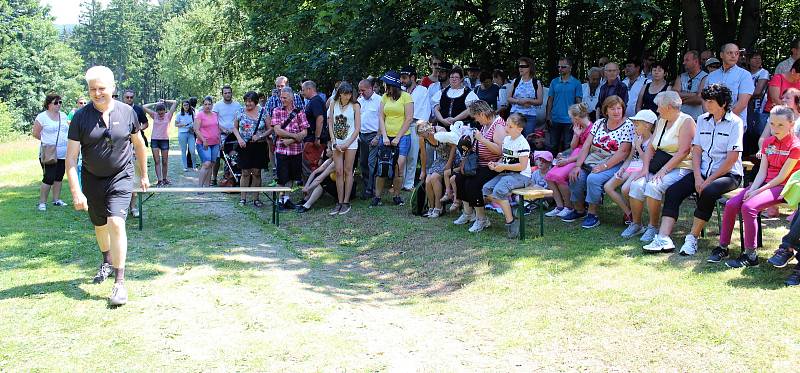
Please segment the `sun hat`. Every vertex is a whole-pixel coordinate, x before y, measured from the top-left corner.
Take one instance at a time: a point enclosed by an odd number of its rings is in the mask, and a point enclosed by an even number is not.
[[[628,118],[632,121],[636,121],[637,120],[646,122],[651,124],[655,124],[658,119],[657,115],[653,112],[653,111],[645,109],[647,110],[641,110],[634,115],[635,116]]]
[[[539,158],[540,158],[548,162],[552,162],[553,160],[553,156],[551,152],[547,151],[536,151],[533,153],[533,157],[534,161]]]
[[[710,66],[712,64],[720,64],[721,66],[721,62],[716,58],[712,57],[708,59],[705,64],[706,67]]]
[[[398,87],[396,88],[401,88],[400,77],[400,76],[397,72],[393,70],[389,70],[379,79],[388,85]]]

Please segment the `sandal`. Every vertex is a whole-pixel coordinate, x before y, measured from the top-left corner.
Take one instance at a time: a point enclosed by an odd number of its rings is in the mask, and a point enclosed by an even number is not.
[[[264,204],[259,200],[255,200],[254,202],[253,200],[253,205],[258,208],[263,207]]]
[[[448,210],[450,212],[456,212],[460,209],[462,202],[457,200],[452,203]]]

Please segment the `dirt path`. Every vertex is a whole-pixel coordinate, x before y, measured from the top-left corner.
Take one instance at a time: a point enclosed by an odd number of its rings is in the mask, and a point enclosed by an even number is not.
[[[312,327],[304,326],[304,332],[323,335],[331,332],[353,342],[347,352],[348,356],[337,359],[333,366],[322,365],[325,361],[308,361],[308,365],[286,365],[291,369],[300,367],[322,369],[376,369],[384,371],[487,371],[499,368],[505,371],[522,370],[524,364],[509,361],[508,357],[496,356],[490,348],[491,331],[467,330],[466,326],[452,321],[445,315],[422,313],[402,304],[403,298],[378,288],[367,291],[360,288],[351,292],[340,283],[351,274],[362,276],[363,270],[351,264],[341,263],[313,268],[275,241],[261,224],[230,224],[226,222],[251,220],[252,214],[235,205],[235,200],[230,197],[231,203],[214,203],[212,213],[217,219],[207,219],[210,230],[228,230],[235,239],[235,246],[219,256],[222,261],[246,263],[270,279],[265,294],[280,294],[281,302],[289,304],[310,305],[315,309],[329,310]],[[242,306],[249,309],[270,308],[257,297],[246,303],[236,289],[211,287],[203,290],[225,302],[244,302]],[[184,280],[190,274],[174,271],[166,273],[154,281],[165,288]],[[171,173],[175,185],[196,185],[196,173],[190,172],[185,175],[180,170]],[[202,319],[209,309],[180,306],[179,313]],[[213,331],[196,332],[192,338],[216,338]],[[206,352],[201,348],[188,355],[199,356],[217,348],[209,346]],[[186,347],[178,338],[172,348],[186,352]],[[162,303],[167,301],[154,294],[148,302]],[[214,276],[197,268],[195,275],[202,277]],[[218,198],[218,194],[207,194],[196,198]],[[190,293],[202,290],[194,288]],[[323,338],[317,343],[326,343]]]

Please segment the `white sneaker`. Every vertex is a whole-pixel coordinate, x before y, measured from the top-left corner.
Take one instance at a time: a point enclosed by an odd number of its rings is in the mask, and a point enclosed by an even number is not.
[[[570,208],[564,207],[556,216],[560,218],[563,218],[567,216],[573,212],[575,210]]]
[[[62,199],[61,201],[60,199],[53,202],[53,205],[56,206],[62,207],[67,206],[67,202],[66,204]]]
[[[476,216],[474,213],[469,215],[465,214],[467,213],[462,213],[453,223],[456,225],[462,225],[466,224],[470,222],[476,221]]]
[[[679,251],[679,255],[691,256],[696,254],[697,248],[697,238],[691,234],[686,236],[684,243]]]
[[[558,216],[558,214],[565,208],[561,207],[556,207],[550,211],[549,211],[543,215],[545,216],[548,217],[553,217]]]
[[[45,203],[39,203],[37,208],[39,212],[40,211],[46,211],[47,207]]]
[[[485,218],[481,219],[476,219],[472,226],[469,228],[469,232],[474,233],[476,233],[482,231],[482,230],[491,226],[491,224],[488,218]]]
[[[131,215],[135,218],[138,218],[140,214],[139,210],[136,208],[131,208],[130,211],[131,211]]]
[[[652,242],[657,234],[658,233],[658,229],[652,225],[648,225],[644,233],[640,239],[643,242]]]
[[[431,209],[431,211],[428,215],[427,217],[430,218],[439,218],[437,217],[441,216],[441,209],[433,208],[435,209]]]
[[[633,223],[631,223],[621,234],[621,238],[627,239],[645,232],[645,228],[639,224]]]
[[[643,246],[644,251],[649,253],[668,252],[674,250],[675,247],[674,244],[669,236],[664,236],[656,235],[652,242],[647,245]]]

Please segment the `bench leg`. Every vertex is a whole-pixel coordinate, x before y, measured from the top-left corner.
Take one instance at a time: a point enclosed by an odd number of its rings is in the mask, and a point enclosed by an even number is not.
[[[137,204],[139,212],[138,222],[139,224],[139,231],[143,231],[143,214],[144,216],[143,207],[143,200],[142,193],[137,193]]]
[[[739,223],[740,243],[740,247],[743,253],[745,249],[744,231],[743,226],[743,220],[741,212],[737,215]]]
[[[539,211],[540,233],[540,237],[544,237],[544,208],[545,210],[544,204],[542,199],[537,199],[535,202]]]
[[[517,212],[520,225],[520,232],[519,239],[524,241],[525,237],[525,215],[524,198],[521,196],[517,196],[518,198]]]
[[[272,204],[272,210],[271,223],[274,224],[276,223],[277,203],[276,192],[272,192],[272,196],[271,200]]]
[[[763,229],[762,224],[761,213],[757,214],[757,229],[758,227],[757,234],[757,248],[762,248],[763,246]]]

